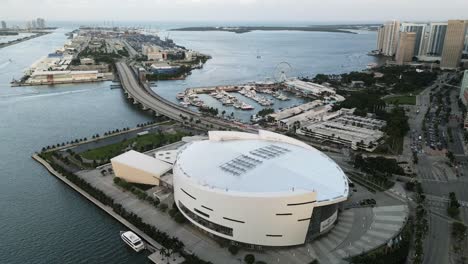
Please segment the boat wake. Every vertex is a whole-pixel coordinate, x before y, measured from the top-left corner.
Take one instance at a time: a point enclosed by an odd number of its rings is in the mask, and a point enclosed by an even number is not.
[[[68,91],[60,92],[56,92],[42,93],[37,91],[35,92],[22,93],[18,94],[0,95],[0,98],[13,98],[15,97],[27,99],[45,97],[59,96],[64,95],[82,93],[91,91],[91,89],[81,89],[83,90]]]
[[[6,61],[5,61],[1,63],[0,64],[0,69],[2,69],[8,66],[11,62],[12,61],[8,60]]]

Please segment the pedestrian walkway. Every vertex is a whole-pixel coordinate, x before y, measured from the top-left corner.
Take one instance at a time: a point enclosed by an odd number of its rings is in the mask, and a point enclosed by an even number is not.
[[[391,239],[398,235],[406,222],[409,211],[407,205],[397,205],[391,206],[376,207],[372,209],[373,218],[372,222],[362,235],[357,235],[353,241],[349,242],[349,237],[352,227],[361,223],[361,219],[356,217],[352,209],[342,213],[336,226],[327,234],[323,237],[313,242],[307,246],[309,252],[318,258],[320,263],[335,264],[348,263],[343,259],[358,255],[362,253],[376,248],[386,243]]]

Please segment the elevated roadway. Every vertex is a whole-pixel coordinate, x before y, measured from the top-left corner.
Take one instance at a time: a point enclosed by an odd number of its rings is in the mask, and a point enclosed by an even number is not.
[[[252,132],[256,130],[246,125],[225,121],[217,118],[204,116],[199,113],[191,111],[188,109],[167,100],[157,94],[146,84],[141,85],[138,81],[136,75],[130,67],[125,62],[116,62],[116,68],[123,88],[128,97],[134,100],[135,103],[141,104],[144,110],[152,110],[157,113],[165,116],[171,119],[199,128],[206,130],[209,129],[218,129],[248,131]]]

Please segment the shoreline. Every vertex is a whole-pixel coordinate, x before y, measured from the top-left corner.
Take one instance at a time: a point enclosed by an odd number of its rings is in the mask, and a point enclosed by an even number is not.
[[[86,192],[69,180],[54,169],[52,167],[47,161],[42,158],[36,153],[32,155],[32,158],[46,168],[46,170],[71,188],[80,194],[95,205],[107,213],[111,216],[129,229],[137,234],[149,244],[155,248],[158,249],[164,248],[161,245],[148,236],[142,231],[129,222],[125,219],[113,211],[111,207],[105,205]]]
[[[127,228],[135,233],[147,243],[150,247],[145,248],[151,253],[146,257],[157,264],[158,259],[159,251],[165,248],[141,230],[124,218],[115,212],[111,206],[107,206],[79,187],[53,168],[47,161],[42,158],[35,152],[32,156],[33,159],[44,167],[47,171],[58,179],[81,195],[96,206],[101,209],[116,220]]]
[[[11,42],[4,43],[0,43],[0,49],[3,48],[17,44],[21,43],[22,42],[26,41],[43,36],[49,34],[53,33],[51,32],[42,32],[35,34],[35,35],[19,39],[11,41]]]
[[[15,87],[32,86],[49,86],[65,84],[71,84],[88,83],[92,83],[109,81],[113,81],[115,78],[113,77],[111,78],[105,78],[93,80],[85,80],[65,81],[55,81],[51,82],[31,83],[27,83],[19,81],[13,82],[11,82],[11,87]]]

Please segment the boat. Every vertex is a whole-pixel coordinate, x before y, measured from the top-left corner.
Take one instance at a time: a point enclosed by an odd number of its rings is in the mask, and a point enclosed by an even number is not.
[[[181,100],[185,97],[185,93],[183,92],[179,92],[178,94],[177,92],[176,98],[180,100]]]
[[[136,234],[131,231],[121,231],[120,234],[122,240],[129,246],[137,252],[139,252],[144,249],[145,249],[145,246],[142,240]]]
[[[228,99],[223,99],[222,102],[223,105],[233,105],[233,104],[232,100]]]
[[[289,98],[283,94],[281,94],[275,98],[278,98],[276,99],[283,101],[290,100],[290,98]]]
[[[243,102],[241,105],[241,109],[244,110],[253,110],[254,108],[254,107],[250,105]]]
[[[379,65],[376,63],[370,63],[368,64],[367,65],[367,69],[372,69],[377,67]]]

